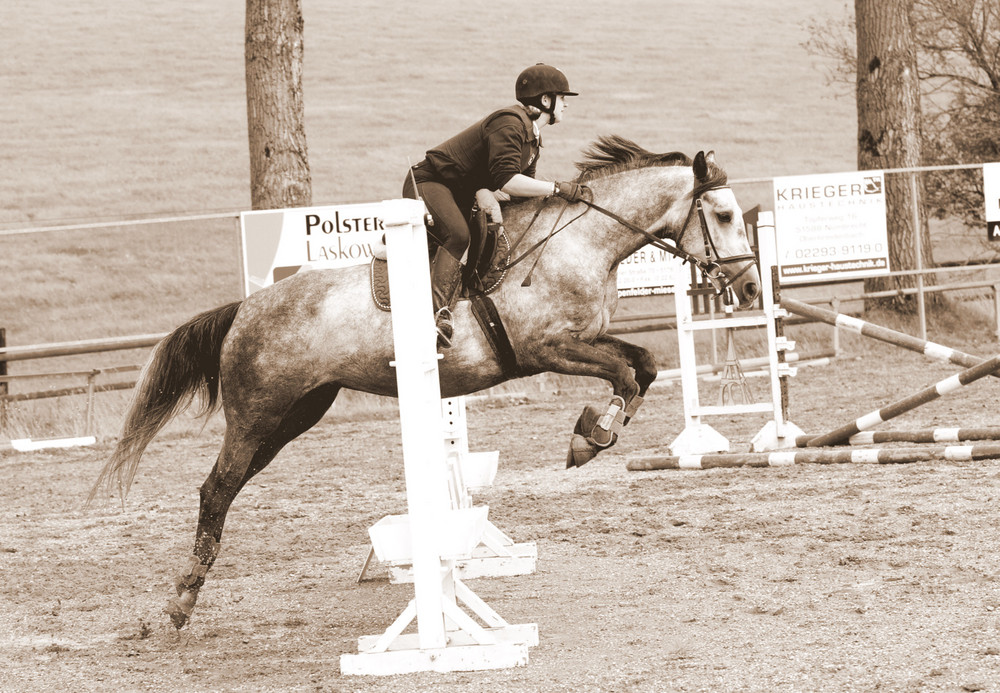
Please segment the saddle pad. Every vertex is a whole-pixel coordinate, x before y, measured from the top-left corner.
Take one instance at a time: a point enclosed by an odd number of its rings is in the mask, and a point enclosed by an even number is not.
[[[501,284],[507,273],[506,264],[509,259],[510,249],[510,244],[505,232],[501,228],[494,253],[490,271],[483,280],[484,291],[475,293],[490,294]],[[387,265],[387,260],[374,257],[370,264],[370,283],[372,299],[377,307],[385,312],[391,310]]]

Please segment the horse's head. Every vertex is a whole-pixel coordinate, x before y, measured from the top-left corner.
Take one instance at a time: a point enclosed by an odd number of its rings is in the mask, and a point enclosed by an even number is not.
[[[675,240],[680,248],[707,264],[707,275],[719,289],[731,289],[741,308],[750,307],[760,294],[760,277],[743,219],[743,213],[727,181],[726,174],[715,163],[714,152],[698,152],[692,163],[694,178],[691,205],[683,227]]]
[[[715,163],[714,154],[701,152],[693,159],[679,152],[655,154],[620,136],[606,136],[598,139],[586,152],[587,158],[576,165],[581,173],[578,181],[602,185],[602,203],[619,208],[631,206],[633,219],[646,227],[648,231],[593,202],[586,203],[637,233],[639,243],[651,243],[698,265],[720,291],[731,289],[741,308],[750,307],[760,294],[760,277],[743,220],[743,213],[727,183],[726,173]],[[659,242],[663,238],[673,239],[677,249]],[[635,247],[625,247],[619,261],[634,251]]]

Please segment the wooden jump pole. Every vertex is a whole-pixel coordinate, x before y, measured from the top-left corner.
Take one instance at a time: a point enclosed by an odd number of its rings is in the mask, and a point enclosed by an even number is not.
[[[994,372],[1000,367],[1000,354],[975,366],[943,380],[928,388],[865,415],[832,431],[810,439],[806,445],[811,448],[838,444],[858,433],[869,429],[951,392]]]
[[[631,471],[677,470],[723,468],[789,466],[799,464],[833,464],[856,463],[879,464],[902,464],[935,460],[962,461],[1000,458],[1000,443],[988,443],[983,445],[905,448],[818,450],[790,450],[756,453],[733,453],[648,457],[634,459],[627,462],[626,468]]]
[[[781,300],[781,306],[790,312],[835,326],[845,328],[862,335],[916,352],[938,360],[944,360],[968,368],[981,364],[984,359],[954,349],[880,326],[857,318],[821,308],[786,297]],[[990,373],[999,378],[1000,374]]]
[[[973,441],[1000,441],[1000,427],[986,427],[982,428],[940,428],[927,430],[907,431],[876,431],[860,432],[850,437],[845,443],[851,445],[864,445],[907,442],[912,443],[951,443]],[[814,436],[798,436],[795,443],[799,447],[805,447]]]

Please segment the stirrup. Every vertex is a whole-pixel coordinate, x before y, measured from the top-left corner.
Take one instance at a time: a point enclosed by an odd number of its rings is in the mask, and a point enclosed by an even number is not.
[[[446,306],[438,310],[435,316],[435,323],[437,331],[437,346],[444,349],[450,348],[452,344],[453,328],[452,315],[449,308]]]

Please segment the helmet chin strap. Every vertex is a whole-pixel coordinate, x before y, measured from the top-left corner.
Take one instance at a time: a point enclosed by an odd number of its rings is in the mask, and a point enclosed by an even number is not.
[[[557,98],[557,94],[549,94],[550,98],[550,105],[548,109],[541,109],[544,113],[548,114],[548,124],[550,125],[555,124],[554,113],[555,115],[555,107]]]

